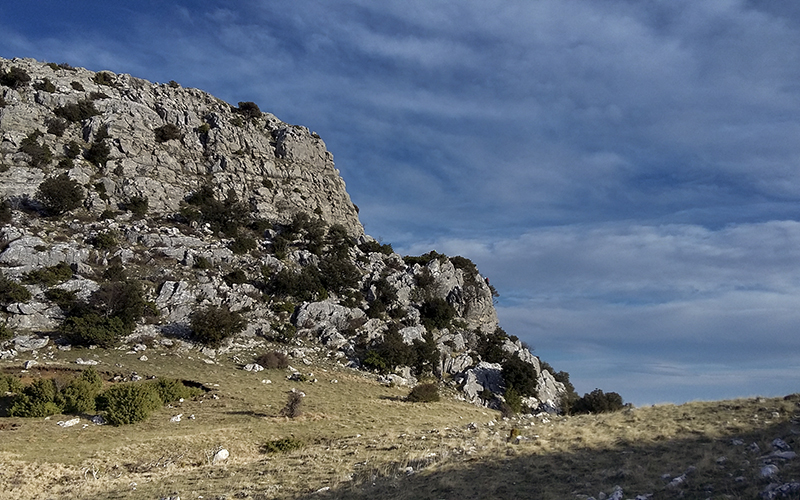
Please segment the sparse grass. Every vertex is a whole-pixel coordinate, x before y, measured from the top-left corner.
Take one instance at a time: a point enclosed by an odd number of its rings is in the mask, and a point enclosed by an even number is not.
[[[147,421],[127,426],[58,427],[59,415],[46,419],[0,418],[0,489],[15,498],[151,499],[178,494],[183,498],[303,498],[326,486],[332,489],[313,498],[585,498],[623,486],[626,499],[650,492],[657,498],[677,498],[677,491],[667,490],[662,475],[678,476],[690,466],[698,467],[685,486],[685,498],[754,498],[764,485],[755,476],[772,439],[780,436],[798,451],[800,438],[791,433],[799,413],[796,400],[771,399],[665,405],[598,415],[501,419],[499,413],[454,400],[446,390],[440,402],[409,405],[403,401],[408,388],[383,386],[369,377],[321,358],[311,368],[319,382],[300,386],[273,372],[271,385],[262,383],[262,375],[238,370],[240,352],[217,357],[215,364],[206,364],[198,351],[157,348],[147,350],[148,362],[123,350],[50,350],[53,360],[39,363],[43,368],[74,367],[76,357],[99,359],[102,377],[131,373],[197,381],[212,390],[202,396],[156,410]],[[303,415],[293,419],[279,416],[292,387],[305,392]],[[800,478],[799,459],[780,465],[785,480]],[[220,446],[231,452],[229,460],[212,466],[210,458]],[[2,361],[0,372],[19,375],[22,362]],[[264,453],[266,443],[279,443],[280,453]],[[762,453],[747,451],[751,442],[759,443]],[[283,443],[303,443],[295,449],[283,449]],[[263,352],[278,346],[265,343],[258,351]],[[508,438],[518,428],[519,444]],[[181,422],[169,422],[176,414],[184,414]],[[714,485],[714,494],[704,493],[707,485]],[[739,446],[730,443],[735,437],[745,443]],[[743,483],[733,481],[736,476],[746,477]],[[34,368],[25,377],[39,376]],[[721,465],[716,461],[724,455],[728,459]]]

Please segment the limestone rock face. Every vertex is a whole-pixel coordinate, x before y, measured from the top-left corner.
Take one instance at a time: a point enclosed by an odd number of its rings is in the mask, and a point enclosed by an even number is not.
[[[40,183],[46,178],[64,171],[54,167],[71,140],[86,150],[97,140],[109,148],[108,160],[97,166],[79,155],[68,170],[69,176],[81,183],[102,184],[102,192],[86,201],[88,208],[98,213],[125,203],[133,197],[147,197],[151,213],[172,214],[178,212],[182,199],[210,180],[223,198],[231,191],[249,205],[264,219],[288,221],[297,212],[314,213],[330,224],[343,224],[354,237],[363,234],[363,229],[331,155],[321,139],[304,127],[285,124],[269,113],[243,114],[230,105],[202,91],[173,85],[156,84],[125,74],[101,73],[106,78],[98,79],[96,73],[80,68],[66,69],[29,59],[0,60],[0,72],[16,67],[28,72],[33,86],[23,89],[0,88],[0,95],[6,104],[0,110],[0,161],[7,169],[0,174],[0,197],[7,199],[33,198]],[[65,107],[77,105],[82,102],[91,104],[98,114],[87,117],[77,123],[68,123],[60,133],[49,125]],[[22,142],[33,133],[38,135],[36,144],[50,148],[52,158],[40,165],[31,166],[28,154],[19,152]],[[45,79],[55,86],[53,92],[35,89]],[[166,127],[173,133],[159,135]]]

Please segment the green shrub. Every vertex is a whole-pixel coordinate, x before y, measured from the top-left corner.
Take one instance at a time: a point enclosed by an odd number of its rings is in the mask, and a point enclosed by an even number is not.
[[[135,196],[128,199],[128,200],[124,205],[124,209],[130,212],[134,215],[138,217],[144,216],[148,212],[149,206],[149,199],[146,197]]]
[[[256,118],[261,116],[261,112],[257,104],[253,102],[239,102],[238,107],[234,111],[241,114],[247,118]]]
[[[194,339],[206,345],[213,347],[217,347],[227,338],[243,330],[246,326],[246,322],[239,313],[230,311],[227,307],[208,306],[207,308],[193,312],[190,317],[190,326],[192,330]]]
[[[438,391],[438,386],[434,383],[422,383],[424,384],[419,384],[412,389],[406,398],[406,401],[411,402],[436,402],[440,400],[440,397]]]
[[[517,355],[512,355],[502,362],[502,375],[507,387],[513,387],[521,396],[533,397],[537,397],[537,391],[538,375],[534,366],[521,360]]]
[[[154,129],[155,140],[160,143],[166,142],[170,140],[179,140],[183,139],[183,134],[178,126],[170,123]]]
[[[229,248],[234,254],[241,255],[256,249],[258,245],[257,244],[256,240],[250,237],[240,235],[235,238],[228,246]]]
[[[102,114],[96,108],[91,100],[82,99],[75,103],[71,103],[55,109],[54,112],[56,116],[63,118],[70,122],[80,122],[87,119]]]
[[[515,389],[513,385],[509,385],[506,389],[504,395],[505,400],[505,404],[508,408],[512,414],[518,414],[522,412],[523,408],[523,404],[522,395]]]
[[[128,334],[132,331],[136,323],[145,314],[147,307],[141,283],[135,280],[104,282],[92,295],[89,300],[90,305],[96,310],[104,314],[121,320],[124,328]]]
[[[449,326],[455,316],[456,312],[452,305],[442,298],[437,297],[433,297],[424,302],[420,310],[422,323],[428,330],[445,328]]]
[[[576,402],[573,409],[573,413],[577,414],[588,413],[603,413],[621,410],[624,406],[622,397],[618,394],[614,392],[604,393],[601,389],[597,389],[586,394]]]
[[[44,78],[42,82],[38,82],[34,85],[34,89],[37,90],[52,93],[56,91],[56,87],[48,78]]]
[[[40,145],[38,142],[38,138],[42,136],[41,132],[37,130],[28,135],[25,139],[22,140],[18,151],[27,154],[30,158],[29,164],[36,168],[40,168],[50,163],[53,157],[52,152],[48,145]]]
[[[6,393],[21,393],[24,387],[20,379],[11,375],[0,375],[0,397]]]
[[[98,408],[105,411],[105,420],[109,423],[116,426],[132,424],[146,420],[151,413],[162,406],[162,401],[156,388],[153,384],[135,383],[127,383],[112,386],[98,396]]]
[[[6,107],[8,103],[5,101],[4,97],[0,95],[0,108],[2,108]]]
[[[203,123],[203,124],[199,126],[195,129],[198,134],[203,135],[207,134],[210,132],[211,126],[207,123]]]
[[[223,280],[230,286],[232,286],[235,284],[242,284],[248,281],[246,273],[240,269],[235,269],[235,270],[223,276]]]
[[[81,378],[75,378],[61,391],[61,397],[64,403],[63,409],[64,413],[71,414],[83,414],[95,411],[95,400],[99,392],[99,388],[91,383]]]
[[[65,172],[58,176],[49,178],[45,180],[39,185],[36,197],[42,204],[48,214],[55,215],[60,215],[64,213],[75,209],[81,206],[85,197],[84,191],[78,182],[69,178]]]
[[[81,83],[77,81],[72,81],[71,84],[70,84],[73,89],[77,91],[85,91],[85,89]]]
[[[67,339],[71,344],[83,346],[97,345],[106,348],[115,346],[121,337],[129,332],[120,318],[102,316],[93,312],[89,312],[80,315],[67,317],[58,328],[59,333]]]
[[[23,276],[24,282],[30,284],[39,284],[50,287],[68,280],[73,277],[73,271],[70,265],[64,262],[57,264],[57,265],[30,271]]]
[[[322,258],[319,264],[320,280],[322,287],[329,291],[333,292],[340,295],[347,290],[358,287],[361,275],[357,267],[345,256],[334,254],[329,254]]]
[[[0,84],[16,89],[17,89],[25,85],[31,81],[31,79],[27,72],[23,69],[15,66],[10,68],[8,71],[0,75]]]
[[[395,252],[390,244],[382,244],[374,240],[370,240],[359,245],[360,250],[365,253],[380,253],[386,255],[390,255]]]
[[[301,448],[305,445],[302,441],[292,437],[291,437],[270,441],[261,446],[261,453],[286,453]]]
[[[476,350],[482,360],[492,363],[500,363],[504,361],[507,355],[502,347],[506,339],[510,338],[502,328],[498,327],[492,334],[478,334],[478,340]]]
[[[104,167],[109,158],[111,151],[110,147],[101,139],[96,138],[94,142],[90,145],[89,149],[84,152],[84,158],[97,167],[100,168]]]
[[[28,289],[16,282],[8,279],[0,272],[0,304],[5,305],[20,302],[28,302],[32,297]]]
[[[78,300],[75,292],[70,290],[66,290],[58,288],[51,288],[45,292],[45,297],[60,307],[63,311],[67,311],[73,308]]]
[[[319,271],[314,266],[305,266],[299,271],[295,271],[287,267],[272,276],[267,289],[273,294],[280,297],[294,297],[298,302],[319,300],[327,295],[322,284]]]
[[[200,394],[202,390],[198,388],[189,388],[180,381],[175,379],[160,378],[155,381],[147,383],[151,384],[158,395],[161,402],[165,405],[183,399],[190,399]]]
[[[224,201],[218,201],[214,195],[214,189],[209,185],[205,185],[184,199],[187,205],[182,208],[181,215],[191,222],[208,223],[213,231],[233,237],[237,236],[239,228],[249,223],[250,216],[248,208],[239,201],[235,193],[231,190]]]
[[[280,415],[290,418],[296,418],[302,415],[302,409],[304,396],[299,391],[292,390],[288,391],[287,402],[283,409],[281,410]]]
[[[65,155],[70,159],[75,159],[83,152],[83,147],[77,142],[72,140],[64,146]]]
[[[54,118],[47,121],[48,128],[47,132],[58,137],[62,137],[68,125],[67,121],[61,118]]]
[[[94,75],[93,80],[96,84],[100,85],[109,86],[115,86],[115,76],[112,72],[102,71],[104,72],[99,72]]]
[[[11,339],[14,335],[14,331],[9,328],[4,324],[0,324],[0,343]],[[1,394],[4,391],[0,391]]]
[[[98,249],[105,250],[109,250],[115,248],[118,244],[118,236],[116,232],[112,230],[108,231],[99,233],[95,236],[89,239],[89,243],[93,246]]]
[[[30,418],[45,417],[63,412],[61,407],[55,401],[58,391],[54,380],[50,379],[37,379],[22,390],[22,392],[15,397],[9,410],[9,415],[13,417],[25,417]]]
[[[213,267],[210,261],[206,258],[202,256],[195,257],[194,264],[193,268],[194,267],[198,269],[210,269]]]

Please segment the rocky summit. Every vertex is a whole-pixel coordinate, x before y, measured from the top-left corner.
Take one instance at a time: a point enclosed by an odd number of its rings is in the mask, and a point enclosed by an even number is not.
[[[515,337],[500,329],[493,301],[496,293],[469,259],[432,252],[422,256],[402,256],[366,235],[325,142],[307,127],[288,125],[249,101],[231,105],[207,93],[175,83],[155,84],[132,76],[23,59],[0,60],[0,197],[2,201],[0,301],[4,325],[0,334],[0,356],[9,359],[54,342],[63,350],[72,345],[112,347],[148,340],[202,352],[210,361],[221,354],[264,341],[279,342],[287,355],[310,349],[323,350],[340,364],[373,373],[389,383],[410,384],[430,375],[458,390],[458,396],[479,404],[502,405],[511,388],[530,409],[557,411],[566,386]]]

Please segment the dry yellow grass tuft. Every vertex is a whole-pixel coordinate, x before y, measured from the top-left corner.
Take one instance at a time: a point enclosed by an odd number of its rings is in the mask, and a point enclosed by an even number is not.
[[[61,416],[44,419],[3,419],[0,428],[0,490],[12,498],[154,499],[178,495],[182,498],[394,498],[405,499],[534,498],[540,499],[585,498],[622,486],[626,497],[652,493],[657,498],[754,498],[766,485],[758,475],[775,437],[798,449],[798,398],[741,400],[629,409],[613,414],[566,417],[546,416],[501,420],[499,413],[460,402],[446,394],[439,403],[404,403],[408,389],[381,385],[369,376],[342,367],[323,358],[304,371],[313,372],[318,383],[288,381],[286,369],[247,373],[233,357],[208,365],[197,352],[148,351],[149,362],[118,351],[57,351],[42,367],[71,367],[77,357],[97,357],[102,363],[97,367],[114,373],[165,376],[200,382],[212,390],[202,397],[157,411],[147,422],[123,427],[95,426],[83,418],[80,425],[64,428],[56,425]],[[304,392],[303,415],[294,419],[279,416],[291,388]],[[781,480],[800,479],[800,459],[778,461]],[[292,443],[284,453],[264,445],[271,442]],[[224,447],[230,458],[213,464],[214,454]],[[21,363],[2,362],[0,369],[19,372]],[[674,489],[667,484],[688,471],[683,482]],[[170,420],[181,413],[180,423]]]

